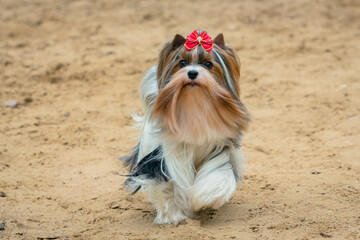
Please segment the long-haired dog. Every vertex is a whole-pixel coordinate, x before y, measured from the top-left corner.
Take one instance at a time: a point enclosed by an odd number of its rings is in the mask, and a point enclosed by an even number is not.
[[[189,217],[194,217],[196,212],[204,208],[218,208],[228,201],[236,189],[236,180],[242,180],[244,173],[244,158],[241,152],[241,144],[242,136],[248,125],[249,117],[246,109],[240,100],[239,80],[240,76],[240,63],[234,50],[224,43],[223,34],[219,34],[213,41],[205,31],[197,30],[185,38],[177,34],[172,41],[166,43],[160,53],[157,65],[150,69],[142,81],[140,88],[140,93],[145,115],[141,117],[135,115],[141,126],[141,134],[138,145],[134,149],[131,155],[125,157],[125,164],[130,172],[125,183],[126,187],[134,194],[140,189],[148,194],[149,199],[156,209],[157,213],[154,223],[161,224],[176,224]]]

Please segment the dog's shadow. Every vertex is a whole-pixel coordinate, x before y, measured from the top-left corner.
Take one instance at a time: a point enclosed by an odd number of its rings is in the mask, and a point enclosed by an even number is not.
[[[209,208],[201,210],[198,213],[197,211],[198,218],[201,222],[203,226],[204,223],[205,225],[207,221],[208,222],[212,221],[213,218],[219,211],[220,210]],[[221,210],[220,211],[221,213]]]
[[[214,221],[213,219],[218,213],[219,215],[219,210],[217,209],[209,208],[205,208],[207,209],[203,209],[198,212],[197,213],[197,218],[200,223],[201,226],[205,226],[210,224]],[[220,210],[220,215],[221,213],[221,208]]]
[[[241,219],[246,218],[248,211],[248,207],[244,206],[240,204],[227,204],[218,209],[212,209],[210,208],[202,210],[196,213],[198,217],[193,220],[196,220],[201,227],[218,226],[220,227],[228,225],[228,222],[234,221],[236,219]]]

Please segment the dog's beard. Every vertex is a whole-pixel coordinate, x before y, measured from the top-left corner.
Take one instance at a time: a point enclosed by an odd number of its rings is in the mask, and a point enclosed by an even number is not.
[[[199,70],[199,76],[196,81],[188,79],[186,69],[181,69],[172,76],[168,84],[160,90],[154,109],[154,117],[157,119],[160,126],[164,131],[165,136],[175,140],[193,144],[202,144],[216,141],[220,141],[226,138],[234,138],[240,134],[246,128],[248,120],[246,110],[240,101],[235,100],[231,94],[215,80],[214,76],[206,70]]]

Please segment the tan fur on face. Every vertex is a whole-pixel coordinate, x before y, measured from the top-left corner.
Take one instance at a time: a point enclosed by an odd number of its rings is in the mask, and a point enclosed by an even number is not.
[[[166,133],[172,138],[181,141],[199,144],[216,140],[222,140],[226,138],[234,138],[246,128],[247,124],[246,111],[232,97],[229,93],[219,85],[207,70],[199,70],[198,86],[185,85],[190,81],[186,78],[187,70],[179,70],[170,83],[160,92],[155,105],[154,113],[160,120]]]
[[[230,73],[236,87],[236,95],[228,90],[224,78],[224,74],[219,63],[215,61],[214,56],[210,53],[203,51],[200,58],[198,47],[188,52],[185,48],[181,48],[170,51],[168,56],[160,55],[160,57],[166,58],[166,61],[160,60],[162,70],[158,70],[158,77],[160,91],[154,109],[154,116],[167,137],[180,141],[197,144],[201,144],[212,141],[220,141],[226,138],[234,138],[247,128],[248,120],[249,122],[247,111],[240,101],[236,96],[239,92],[238,82],[239,78],[239,67],[237,59],[228,52],[224,50],[220,50],[223,57],[229,67],[228,72]],[[192,69],[196,69],[199,73],[195,81],[188,78],[187,72]],[[213,63],[213,68],[209,70],[203,66],[200,59],[205,63],[209,61]],[[189,65],[181,70],[178,64],[180,60],[185,60]],[[196,86],[187,84],[196,82]],[[178,56],[175,60],[174,56]]]

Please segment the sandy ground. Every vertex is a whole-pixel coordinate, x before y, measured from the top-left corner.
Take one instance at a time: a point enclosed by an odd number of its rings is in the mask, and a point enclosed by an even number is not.
[[[6,195],[0,198],[0,221],[6,220],[5,230],[0,231],[0,238],[9,239],[287,239],[360,239],[360,121],[360,2],[356,0],[340,1],[331,0],[217,1],[98,1],[0,0],[0,191]],[[251,129],[247,132],[244,141],[244,151],[247,158],[247,177],[228,204],[217,211],[204,211],[199,220],[187,220],[177,227],[170,225],[157,226],[152,224],[155,212],[142,192],[130,197],[122,187],[125,171],[118,157],[126,154],[136,144],[137,132],[130,117],[130,112],[142,112],[137,87],[146,70],[156,62],[157,54],[163,43],[178,33],[185,35],[198,28],[203,29],[213,36],[222,31],[228,43],[235,47],[242,61],[242,99],[252,115]],[[6,107],[6,100],[15,99],[19,105],[15,108]]]

